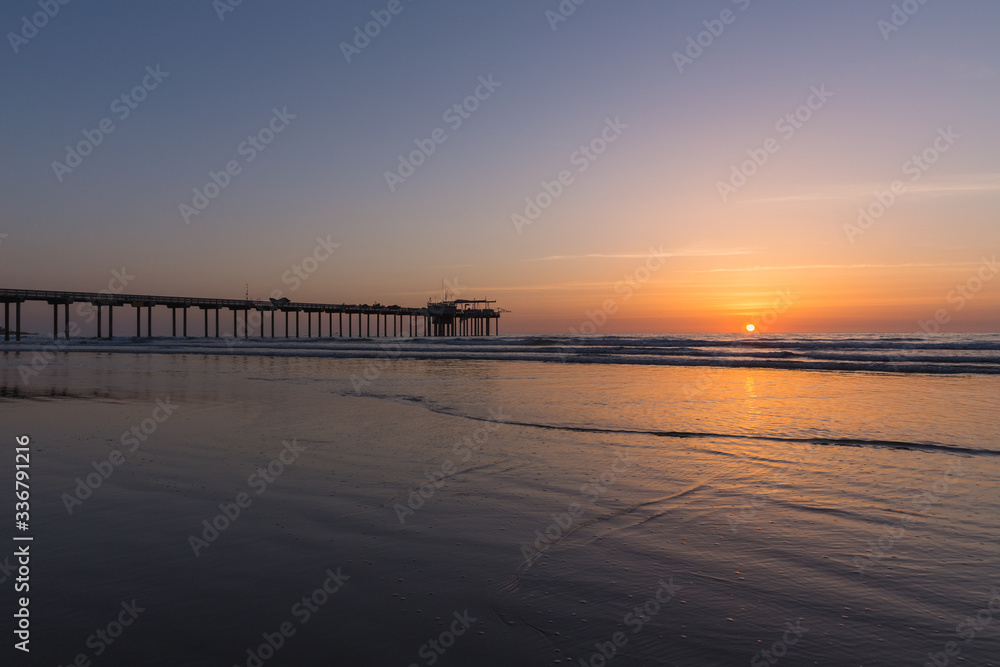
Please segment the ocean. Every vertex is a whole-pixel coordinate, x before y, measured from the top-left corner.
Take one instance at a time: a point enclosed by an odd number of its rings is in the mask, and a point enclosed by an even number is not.
[[[0,345],[0,436],[11,454],[0,478],[13,489],[16,437],[30,440],[30,527],[20,532],[9,522],[7,553],[0,552],[0,584],[12,592],[18,576],[13,535],[30,535],[30,664],[281,666],[285,665],[589,665],[998,665],[1000,651],[1000,335],[984,334],[501,336],[453,339],[136,339],[52,341],[39,337]],[[13,655],[16,602],[12,593],[2,600]]]

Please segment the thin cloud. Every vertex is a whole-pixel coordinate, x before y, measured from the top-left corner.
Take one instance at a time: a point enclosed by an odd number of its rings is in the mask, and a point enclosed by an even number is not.
[[[1000,174],[994,173],[968,175],[932,181],[914,183],[904,180],[905,190],[902,196],[944,197],[949,196],[1000,192]],[[871,199],[878,192],[884,191],[892,184],[891,180],[875,183],[849,184],[819,188],[812,191],[792,195],[748,200],[755,203],[792,203],[796,202],[849,201]]]
[[[569,282],[537,284],[514,286],[509,285],[503,286],[470,286],[462,285],[461,293],[463,296],[472,294],[481,295],[485,294],[494,295],[499,293],[549,291],[561,290],[606,288],[617,283],[612,282]],[[428,291],[412,291],[410,292],[398,292],[394,293],[402,296],[419,295],[426,295]]]
[[[719,257],[755,254],[759,250],[744,248],[736,249],[722,249],[718,250],[702,249],[672,250],[657,254],[667,257]],[[644,253],[610,254],[602,253],[593,253],[574,255],[554,255],[536,258],[531,258],[523,261],[548,261],[582,259],[644,259],[652,253],[648,251]]]
[[[855,269],[919,268],[964,267],[975,266],[975,263],[965,262],[953,262],[949,263],[912,263],[890,264],[827,264],[772,266],[762,266],[706,269],[690,271],[694,273],[737,272],[768,271],[793,270],[836,269],[844,270]]]

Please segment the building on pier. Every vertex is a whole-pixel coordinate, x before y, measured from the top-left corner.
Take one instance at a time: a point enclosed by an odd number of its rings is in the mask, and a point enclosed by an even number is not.
[[[497,333],[500,313],[506,311],[492,307],[497,301],[483,300],[454,299],[454,300],[428,301],[426,310],[430,316],[433,336],[489,336]]]

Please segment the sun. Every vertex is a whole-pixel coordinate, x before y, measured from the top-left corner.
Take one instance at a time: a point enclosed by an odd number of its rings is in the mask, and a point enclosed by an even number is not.
[[[745,328],[747,332],[753,332],[756,330],[756,326],[753,324],[746,324]]]

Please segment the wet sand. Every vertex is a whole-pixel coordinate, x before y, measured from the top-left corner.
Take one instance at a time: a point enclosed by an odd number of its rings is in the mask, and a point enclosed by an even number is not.
[[[25,387],[8,357],[0,406],[5,443],[26,432],[32,438],[32,660],[67,666],[81,653],[99,665],[414,665],[600,665],[613,651],[612,665],[689,665],[768,664],[763,649],[781,664],[920,664],[955,640],[967,664],[992,664],[1000,651],[1000,617],[985,623],[967,643],[955,628],[988,605],[999,582],[996,380],[716,369],[708,382],[699,368],[615,369],[488,361],[392,361],[358,392],[350,381],[372,367],[367,360],[73,353]],[[67,504],[80,480],[96,472],[115,448],[125,460],[83,502]],[[131,623],[108,645],[96,633],[123,615]],[[964,414],[943,422],[948,406],[963,405]]]

